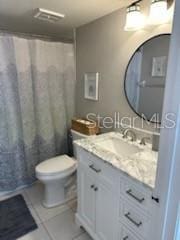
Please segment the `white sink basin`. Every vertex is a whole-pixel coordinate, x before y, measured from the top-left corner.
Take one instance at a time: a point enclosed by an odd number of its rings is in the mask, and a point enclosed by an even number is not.
[[[131,155],[143,151],[138,147],[136,146],[128,143],[120,139],[116,138],[111,138],[101,141],[95,143],[100,147],[105,150],[113,153],[119,156],[123,157],[127,157]]]

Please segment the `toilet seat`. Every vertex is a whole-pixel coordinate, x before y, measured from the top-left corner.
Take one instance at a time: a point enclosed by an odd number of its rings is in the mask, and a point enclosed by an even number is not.
[[[44,186],[44,190],[42,203],[45,207],[49,208],[57,206],[63,204],[67,201],[70,200],[66,194],[69,187],[69,183],[70,181],[71,183],[73,179],[74,184],[76,184],[76,172],[78,164],[77,160],[73,158],[71,158],[66,155],[63,155],[52,158],[43,162],[36,166],[35,173],[36,173],[36,177]],[[84,138],[89,136],[80,134],[80,133],[75,131],[71,131],[73,140]],[[76,158],[76,154],[75,157]]]
[[[39,164],[36,168],[36,173],[40,176],[55,176],[61,174],[67,174],[75,170],[77,166],[77,161],[70,157],[66,155],[62,155],[54,158],[49,159]]]

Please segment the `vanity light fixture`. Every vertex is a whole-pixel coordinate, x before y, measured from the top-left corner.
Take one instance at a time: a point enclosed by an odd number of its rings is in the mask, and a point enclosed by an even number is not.
[[[134,2],[134,3],[127,7],[126,22],[126,24],[124,29],[126,30],[124,31],[133,31],[143,28],[144,24],[144,18],[141,12],[140,4],[138,4],[142,1],[141,0]]]
[[[158,24],[162,24],[166,22],[167,20],[168,9],[168,5],[167,0],[151,0],[150,13],[149,20],[149,24],[155,25]]]
[[[145,18],[143,14],[141,12],[140,2],[144,1],[142,0],[137,0],[129,6],[127,8],[126,20],[126,24],[124,28],[125,31],[135,31],[144,28],[146,24],[149,25],[157,25],[166,23],[172,20],[174,6],[173,2],[175,1],[173,0],[150,0],[151,3],[149,17]]]

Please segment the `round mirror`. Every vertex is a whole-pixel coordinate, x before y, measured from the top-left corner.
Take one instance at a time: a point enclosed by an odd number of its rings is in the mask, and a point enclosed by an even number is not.
[[[170,34],[163,34],[150,39],[141,45],[135,52],[131,58],[129,62],[128,66],[126,70],[124,86],[126,95],[128,102],[133,110],[140,116],[149,121],[159,123],[161,122],[164,93],[167,66],[169,49],[170,38]]]

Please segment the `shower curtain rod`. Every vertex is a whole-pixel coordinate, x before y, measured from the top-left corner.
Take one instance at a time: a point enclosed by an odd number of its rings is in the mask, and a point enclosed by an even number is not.
[[[69,43],[73,43],[74,41],[73,39],[71,40],[72,39],[58,38],[59,39],[45,35],[40,35],[36,34],[26,33],[19,32],[6,30],[4,29],[0,29],[0,35],[5,34],[12,35],[16,35],[14,36],[25,38],[32,39],[36,39],[48,41],[57,42]]]

